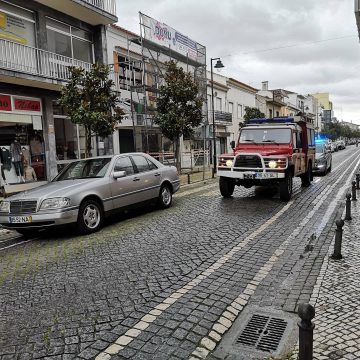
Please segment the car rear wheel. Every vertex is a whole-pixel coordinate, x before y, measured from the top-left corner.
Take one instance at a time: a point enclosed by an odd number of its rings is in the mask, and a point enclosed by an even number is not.
[[[291,173],[287,173],[285,177],[284,181],[280,182],[279,190],[280,194],[280,199],[283,201],[288,201],[291,199],[293,188],[293,179]]]
[[[172,202],[172,193],[170,187],[167,185],[163,185],[160,190],[160,192],[158,200],[159,207],[164,209],[170,207]]]
[[[85,200],[81,205],[79,211],[77,223],[77,228],[80,233],[84,234],[88,234],[96,231],[101,227],[103,216],[101,207],[97,201],[93,200]]]
[[[233,194],[235,186],[235,181],[232,179],[224,177],[220,177],[219,184],[220,192],[222,196],[226,198],[230,198]]]

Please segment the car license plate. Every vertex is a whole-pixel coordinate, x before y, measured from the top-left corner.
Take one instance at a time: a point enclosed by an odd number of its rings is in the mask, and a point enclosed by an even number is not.
[[[32,216],[12,216],[14,217],[9,217],[9,223],[31,223],[32,221]]]
[[[244,179],[254,179],[255,178],[255,174],[250,173],[246,173],[242,176],[244,176]]]
[[[276,178],[277,176],[277,174],[275,173],[256,173],[255,178],[263,179]]]

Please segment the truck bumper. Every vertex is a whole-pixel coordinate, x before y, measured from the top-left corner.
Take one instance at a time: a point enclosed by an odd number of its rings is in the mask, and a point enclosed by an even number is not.
[[[285,177],[285,173],[283,172],[274,172],[242,171],[222,170],[218,170],[217,172],[217,176],[220,177],[224,177],[236,179],[255,180],[265,180],[280,179],[284,179]]]

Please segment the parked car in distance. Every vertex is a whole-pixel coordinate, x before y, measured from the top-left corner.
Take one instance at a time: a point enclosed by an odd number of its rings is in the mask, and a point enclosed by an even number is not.
[[[330,149],[331,152],[335,152],[338,151],[337,145],[336,142],[331,142],[329,143]]]
[[[342,150],[346,148],[346,145],[344,140],[338,140],[337,143],[337,148],[340,150]]]
[[[313,170],[313,174],[326,175],[327,172],[331,172],[332,166],[332,160],[331,145],[321,141],[320,142],[316,141],[315,144],[316,145],[315,162]]]
[[[40,187],[14,195],[3,200],[0,204],[0,223],[4,228],[16,230],[24,235],[32,235],[40,229],[61,225],[76,224],[78,231],[85,234],[97,231],[101,226],[105,216],[115,211],[156,200],[161,208],[168,208],[172,202],[172,196],[179,188],[180,182],[177,170],[174,166],[165,166],[147,154],[141,153],[128,153],[118,155],[98,157],[72,161],[49,183]]]

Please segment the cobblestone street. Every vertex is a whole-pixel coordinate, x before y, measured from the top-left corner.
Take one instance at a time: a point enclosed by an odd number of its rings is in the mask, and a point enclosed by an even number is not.
[[[300,180],[295,179],[293,199],[287,203],[281,202],[278,194],[261,188],[254,189],[236,188],[232,199],[224,199],[220,196],[216,179],[204,184],[186,187],[174,196],[174,205],[168,210],[147,209],[111,218],[100,232],[87,236],[47,233],[43,237],[15,246],[5,246],[0,253],[0,359],[181,359],[227,358],[232,359],[267,359],[269,354],[247,350],[246,355],[235,356],[222,344],[227,332],[247,308],[260,308],[286,312],[293,315],[300,303],[314,300],[314,288],[325,285],[319,296],[319,308],[315,319],[324,323],[317,328],[320,334],[330,334],[327,344],[317,348],[330,354],[337,329],[329,330],[330,315],[323,315],[335,286],[330,279],[339,284],[352,277],[346,270],[357,266],[356,245],[346,248],[343,261],[337,263],[344,275],[338,278],[331,274],[319,285],[334,233],[334,223],[343,213],[345,196],[360,162],[360,150],[352,146],[334,155],[332,172],[326,176],[316,177],[310,188],[302,188]],[[342,296],[335,295],[333,308],[342,307]],[[356,280],[349,280],[349,293],[356,294]],[[355,325],[342,335],[350,343]],[[345,305],[343,321],[347,321],[346,314],[351,305]],[[337,359],[342,357],[318,357]]]

